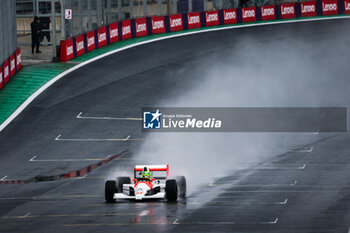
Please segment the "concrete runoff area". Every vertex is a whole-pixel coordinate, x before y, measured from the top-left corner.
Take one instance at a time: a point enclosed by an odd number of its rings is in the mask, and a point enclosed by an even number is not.
[[[142,151],[158,137],[168,137],[166,133],[148,134],[141,131],[141,122],[137,120],[110,120],[102,118],[140,118],[142,107],[163,105],[196,104],[196,96],[203,101],[207,98],[215,100],[199,103],[219,106],[236,103],[223,100],[237,97],[228,90],[236,91],[240,88],[248,88],[247,92],[241,93],[241,103],[254,105],[245,99],[254,94],[260,96],[262,86],[247,85],[250,77],[260,85],[267,82],[269,73],[264,67],[272,67],[278,77],[287,78],[286,72],[309,77],[302,82],[297,76],[292,84],[282,79],[286,86],[265,85],[263,93],[272,93],[279,88],[286,92],[281,101],[269,102],[270,98],[259,102],[260,106],[288,104],[308,107],[312,104],[344,106],[348,98],[346,64],[350,54],[347,47],[341,46],[350,40],[346,32],[350,24],[348,19],[326,21],[265,26],[204,33],[161,41],[133,48],[107,57],[85,66],[67,75],[44,92],[35,100],[9,125],[0,133],[0,180],[27,179],[40,175],[55,175],[80,169],[122,151],[130,150],[122,156],[77,179],[36,182],[28,184],[1,184],[0,195],[0,232],[98,232],[110,230],[121,232],[139,231],[170,232],[348,232],[350,224],[349,200],[350,188],[348,174],[350,163],[348,146],[350,137],[348,133],[272,134],[271,138],[277,140],[284,135],[291,140],[286,143],[277,145],[269,140],[259,148],[256,140],[246,141],[246,150],[254,146],[257,153],[272,155],[250,160],[238,159],[243,163],[252,164],[242,168],[233,163],[230,170],[218,177],[209,177],[204,174],[215,172],[216,167],[209,155],[197,160],[201,176],[200,185],[196,185],[192,177],[188,175],[188,187],[197,187],[190,191],[188,197],[177,202],[155,201],[138,202],[120,201],[114,204],[106,204],[104,200],[104,181],[131,170],[136,163],[147,160],[154,162],[157,158],[142,157]],[[251,138],[247,135],[224,133],[223,139],[232,142],[232,148],[215,148],[219,160],[219,153],[230,153],[239,158],[244,149],[237,151],[233,142],[239,137]],[[318,72],[304,72],[300,64],[310,65],[310,58],[315,58],[320,70],[331,70],[324,77]],[[227,79],[217,66],[223,69],[234,66],[238,73]],[[230,85],[231,78],[237,82],[237,87],[233,86],[218,93],[214,86]],[[174,155],[168,162],[171,169],[181,164]],[[214,81],[204,75],[208,70],[215,69]],[[333,90],[324,94],[325,98],[319,102],[318,90]],[[189,134],[184,135],[186,140],[198,143],[196,137]],[[208,138],[218,136],[210,133],[203,136],[206,144]],[[247,63],[252,66],[249,72],[236,66],[246,67]],[[77,118],[81,112],[80,116],[101,117],[96,119]],[[105,141],[81,139],[124,139]],[[333,59],[336,54],[339,60],[328,60],[327,56]],[[313,52],[307,56],[300,51]],[[55,139],[80,139],[67,141]],[[281,51],[286,54],[281,60]],[[187,154],[189,162],[192,155]]]

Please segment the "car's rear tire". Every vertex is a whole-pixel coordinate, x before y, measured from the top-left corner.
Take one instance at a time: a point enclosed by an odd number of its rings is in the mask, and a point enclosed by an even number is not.
[[[185,198],[186,196],[186,180],[184,176],[177,176],[176,179],[178,187],[178,194],[180,198]]]
[[[176,201],[178,196],[178,192],[177,183],[175,179],[169,179],[171,180],[166,180],[165,190],[166,198],[169,201]]]
[[[116,180],[117,193],[122,193],[123,191],[123,184],[131,184],[131,180],[130,177],[117,177]]]
[[[105,184],[105,199],[107,203],[113,203],[115,202],[114,195],[117,190],[116,181],[112,180],[107,180]]]

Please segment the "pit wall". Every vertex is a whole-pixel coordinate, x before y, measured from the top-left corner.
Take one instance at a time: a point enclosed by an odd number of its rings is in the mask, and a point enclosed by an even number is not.
[[[66,62],[91,51],[112,43],[133,38],[141,37],[153,34],[158,34],[179,31],[204,27],[261,21],[276,20],[293,19],[303,17],[330,16],[335,15],[350,14],[350,0],[318,0],[314,1],[291,3],[259,7],[253,7],[200,12],[162,16],[157,16],[125,20],[107,25],[67,40],[62,40],[60,44],[60,61]]]

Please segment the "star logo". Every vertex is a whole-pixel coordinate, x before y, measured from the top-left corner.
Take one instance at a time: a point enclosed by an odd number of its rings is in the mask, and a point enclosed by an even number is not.
[[[162,112],[161,114],[158,108],[155,112],[149,112],[147,111],[143,112],[143,128],[146,129],[160,129],[161,127],[161,118]]]
[[[154,113],[151,113],[151,114],[153,117],[151,121],[152,122],[155,120],[159,121],[159,116],[163,115],[161,114],[163,113],[159,113],[159,109],[156,109],[158,110]]]

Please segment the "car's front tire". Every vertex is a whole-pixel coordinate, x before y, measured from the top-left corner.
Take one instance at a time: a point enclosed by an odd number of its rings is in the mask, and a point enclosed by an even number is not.
[[[116,181],[112,180],[107,180],[105,184],[105,199],[107,203],[113,203],[115,202],[114,195],[117,190],[117,188]]]
[[[165,190],[166,198],[169,201],[176,201],[178,196],[178,192],[177,183],[175,179],[169,179],[171,180],[166,180]]]

